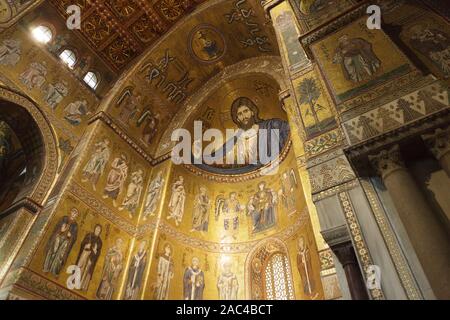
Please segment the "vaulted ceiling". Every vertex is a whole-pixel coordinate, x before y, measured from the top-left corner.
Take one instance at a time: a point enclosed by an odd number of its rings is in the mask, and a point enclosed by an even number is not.
[[[119,73],[124,69],[138,56],[169,30],[175,23],[194,10],[198,5],[207,0],[49,0],[64,18],[68,16],[66,10],[69,5],[77,5],[81,8],[82,18],[81,30],[77,31],[100,57],[115,71]]]

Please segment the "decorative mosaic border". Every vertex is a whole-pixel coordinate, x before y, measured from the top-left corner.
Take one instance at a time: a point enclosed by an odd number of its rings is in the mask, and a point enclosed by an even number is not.
[[[318,193],[313,195],[312,196],[313,203],[335,195],[341,192],[344,192],[355,188],[359,186],[357,178],[354,180],[350,181],[340,185]]]
[[[311,185],[312,193],[313,194],[323,191],[350,181],[355,179],[356,176],[347,159],[343,154],[338,157],[331,159],[326,162],[313,167],[308,168],[309,177]]]
[[[415,82],[422,77],[422,73],[417,70],[413,70],[405,75],[394,79],[389,81],[388,82],[372,88],[370,91],[362,93],[356,97],[341,103],[336,106],[336,107],[340,113],[353,109],[358,108],[367,104],[376,99],[382,98],[387,93],[397,92],[402,89],[404,89],[406,85]]]
[[[17,279],[14,285],[20,288],[23,288],[42,297],[46,299],[57,300],[87,300],[73,292],[66,289],[60,285],[50,280],[45,278],[38,274],[27,268],[22,268]]]
[[[312,139],[305,142],[305,151],[307,159],[313,158],[339,146],[343,146],[345,144],[345,140],[343,137],[340,129],[337,128],[330,131]]]
[[[247,253],[259,243],[262,239],[239,243],[220,243],[201,240],[187,235],[178,231],[173,227],[161,220],[157,228],[161,232],[176,241],[186,246],[192,247],[210,252],[227,254],[226,253],[232,254],[235,253]],[[300,215],[295,223],[294,223],[280,232],[272,235],[269,237],[274,237],[285,241],[294,236],[302,226],[309,221],[309,217],[307,208],[305,208]]]
[[[345,191],[338,194],[338,198],[345,215],[346,220],[354,246],[359,261],[363,270],[363,277],[367,282],[367,272],[370,265],[374,265],[366,244],[358,221],[356,216],[348,193]],[[372,299],[377,300],[384,300],[384,295],[381,289],[368,289],[369,293]]]
[[[332,250],[329,248],[319,251],[319,256],[321,268],[321,273],[330,269],[334,269],[333,270],[334,273],[336,271],[334,270],[335,264],[333,258]]]
[[[300,37],[300,41],[304,47],[308,47],[313,43],[321,39],[343,27],[363,16],[366,14],[366,9],[369,4],[366,3],[352,8],[344,14],[337,17],[333,20],[327,23],[326,25],[315,30],[310,31],[306,34]]]

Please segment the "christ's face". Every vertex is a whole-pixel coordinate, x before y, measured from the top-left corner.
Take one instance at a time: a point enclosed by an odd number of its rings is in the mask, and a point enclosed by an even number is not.
[[[254,123],[255,122],[254,117],[254,113],[248,106],[244,105],[241,105],[237,110],[237,119],[239,123],[242,127],[247,128],[251,127]]]

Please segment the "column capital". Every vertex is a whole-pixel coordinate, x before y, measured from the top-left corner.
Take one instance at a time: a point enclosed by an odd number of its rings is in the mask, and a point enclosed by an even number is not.
[[[441,128],[436,129],[434,132],[428,134],[424,134],[421,136],[426,145],[436,158],[438,161],[445,155],[450,152],[450,127],[448,127],[443,129]]]
[[[398,145],[395,145],[388,149],[385,149],[374,155],[369,155],[369,161],[373,167],[382,178],[383,180],[391,173],[395,171],[400,169],[404,169],[405,167],[401,154],[400,150]]]

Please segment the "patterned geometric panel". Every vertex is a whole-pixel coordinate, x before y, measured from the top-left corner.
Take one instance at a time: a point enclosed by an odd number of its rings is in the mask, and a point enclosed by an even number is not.
[[[319,165],[311,168],[308,170],[313,194],[320,192],[339,185],[352,180],[356,178],[356,177],[345,156],[340,156]]]
[[[343,127],[350,144],[356,144],[415,121],[450,106],[450,95],[448,89],[438,82],[432,84],[401,97],[391,102],[364,113],[343,123]]]
[[[160,0],[154,1],[144,0],[50,0],[64,18],[67,17],[66,10],[69,5],[77,5],[81,8],[82,18],[81,30],[77,31],[108,65],[117,72],[127,67],[133,59],[139,55],[149,46],[165,33],[179,20],[192,11],[205,0]]]

